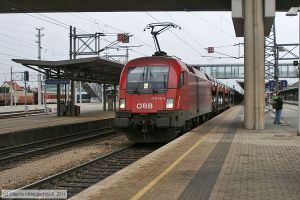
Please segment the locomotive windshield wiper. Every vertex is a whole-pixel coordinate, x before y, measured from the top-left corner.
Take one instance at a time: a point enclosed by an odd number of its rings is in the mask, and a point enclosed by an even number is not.
[[[158,93],[158,91],[156,87],[156,83],[154,79],[153,74],[151,71],[151,66],[149,70],[150,76],[150,80],[153,84],[153,88],[154,87],[152,90],[153,94],[156,93]]]
[[[138,82],[137,86],[136,86],[132,92],[132,93],[136,94],[135,93],[139,94],[139,92],[140,94],[139,89],[141,82],[144,82],[145,70],[146,69],[144,66],[143,72],[140,76]]]
[[[166,75],[164,73],[163,77],[164,81],[163,80],[164,85],[164,89],[166,89]]]

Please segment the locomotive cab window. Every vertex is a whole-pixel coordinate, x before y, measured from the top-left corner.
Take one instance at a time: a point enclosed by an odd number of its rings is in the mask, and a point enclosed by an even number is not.
[[[132,93],[159,93],[166,92],[168,85],[168,83],[169,67],[165,66],[140,66],[136,67],[131,67],[128,69],[127,82],[127,92]]]

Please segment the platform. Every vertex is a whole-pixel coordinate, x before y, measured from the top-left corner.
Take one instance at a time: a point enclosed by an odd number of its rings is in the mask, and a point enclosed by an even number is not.
[[[274,113],[266,113],[266,129],[262,131],[244,130],[243,125],[243,106],[236,106],[191,131],[138,161],[71,198],[72,200],[83,199],[87,200],[110,199],[165,199],[185,199],[189,200],[196,199],[266,199],[300,199],[300,137],[296,135],[296,131],[287,120],[290,113],[290,109],[284,109],[282,120],[283,124],[279,125],[273,124]]]
[[[14,146],[20,144],[29,143],[35,141],[68,135],[73,133],[87,131],[99,128],[106,126],[112,126],[114,115],[114,111],[108,111],[90,110],[89,106],[81,115],[74,117],[57,117],[55,113],[50,113],[46,115],[42,115],[25,117],[5,119],[0,119],[0,148],[5,148],[10,146]]]

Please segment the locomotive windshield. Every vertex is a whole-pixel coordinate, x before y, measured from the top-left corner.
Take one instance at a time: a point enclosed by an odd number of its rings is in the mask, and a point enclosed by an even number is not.
[[[131,67],[128,69],[127,84],[127,92],[132,93],[161,93],[166,91],[168,85],[168,81],[169,67],[165,66],[141,66],[137,67]]]

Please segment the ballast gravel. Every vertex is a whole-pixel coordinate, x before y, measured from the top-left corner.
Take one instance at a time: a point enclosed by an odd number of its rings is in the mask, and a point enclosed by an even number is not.
[[[80,145],[76,147],[69,148],[46,157],[26,163],[22,164],[10,169],[4,170],[0,172],[0,191],[3,189],[16,189],[23,186],[46,177],[78,165],[85,162],[112,151],[126,146],[131,144],[124,135],[120,135],[122,136],[118,136],[103,140],[95,141],[86,145]]]

